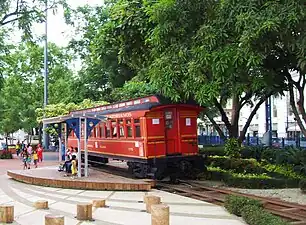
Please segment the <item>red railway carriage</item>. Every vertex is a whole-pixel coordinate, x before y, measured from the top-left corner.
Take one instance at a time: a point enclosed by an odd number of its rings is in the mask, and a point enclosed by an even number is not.
[[[167,174],[180,173],[189,173],[196,168],[202,170],[205,168],[202,157],[198,154],[197,135],[197,117],[202,108],[194,104],[172,104],[165,99],[158,96],[148,96],[150,97],[141,98],[83,110],[85,112],[99,112],[99,115],[103,115],[108,119],[96,125],[92,131],[88,141],[88,147],[89,161],[94,162],[107,163],[109,158],[127,161],[129,168],[136,176],[141,178],[148,177],[155,177],[160,178]],[[76,146],[77,142],[75,135],[71,132],[68,139],[69,146]]]

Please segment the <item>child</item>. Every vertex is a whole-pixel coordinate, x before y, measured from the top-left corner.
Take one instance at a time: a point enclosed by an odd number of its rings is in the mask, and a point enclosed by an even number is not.
[[[38,156],[38,154],[36,150],[34,150],[33,153],[33,159],[35,167],[36,168],[37,168]]]
[[[71,169],[72,173],[72,177],[76,176],[77,174],[77,165],[76,156],[74,155],[72,155],[72,163],[71,161],[72,164]]]
[[[24,148],[21,154],[23,161],[23,165],[24,165],[23,169],[27,169],[27,165],[28,155],[27,150]]]

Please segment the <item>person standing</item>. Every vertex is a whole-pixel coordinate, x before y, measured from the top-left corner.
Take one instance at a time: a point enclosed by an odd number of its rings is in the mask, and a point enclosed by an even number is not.
[[[19,142],[17,142],[15,147],[16,151],[17,157],[19,156],[21,150],[21,146],[19,140],[17,141]]]
[[[72,155],[72,162],[71,160],[72,166],[71,167],[72,177],[75,177],[77,174],[77,165],[76,156],[74,155]]]
[[[36,148],[33,152],[33,159],[35,168],[37,168],[38,156],[38,155]]]
[[[38,143],[37,147],[36,151],[37,149],[38,162],[42,162],[43,160],[43,148],[40,143],[39,145]]]

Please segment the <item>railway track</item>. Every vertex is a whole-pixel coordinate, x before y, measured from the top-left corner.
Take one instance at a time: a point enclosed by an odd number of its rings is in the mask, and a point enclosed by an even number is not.
[[[306,205],[302,205],[295,203],[286,202],[275,198],[264,197],[248,194],[238,192],[219,188],[205,186],[195,181],[186,181],[180,180],[178,184],[171,184],[167,182],[159,181],[157,183],[157,189],[169,192],[199,200],[219,205],[224,205],[225,197],[228,195],[234,195],[247,197],[261,201],[266,209],[270,212],[283,218],[287,220],[292,224],[299,225],[306,225]],[[93,167],[91,168],[102,172],[111,173],[120,176],[134,178],[133,175],[129,174],[126,168],[119,167],[112,165],[102,165],[104,166]]]
[[[184,181],[177,185],[162,183],[158,183],[158,189],[178,194],[184,196],[208,202],[219,205],[224,205],[225,197],[228,195],[232,195],[243,196],[258,200],[262,202],[264,206],[264,208],[273,214],[281,217],[287,220],[292,224],[301,225],[306,225],[306,206],[294,203],[287,202],[273,198],[263,197],[247,194],[242,193],[218,188],[208,187],[201,185],[196,182],[184,182]]]

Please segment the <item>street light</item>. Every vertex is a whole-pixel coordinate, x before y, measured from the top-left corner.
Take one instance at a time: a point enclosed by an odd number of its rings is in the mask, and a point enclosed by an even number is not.
[[[45,36],[44,55],[44,109],[45,109],[48,103],[48,37],[47,39],[48,33],[48,0],[45,0]],[[48,149],[48,135],[46,131],[47,126],[44,122],[43,124],[43,145],[45,149]],[[45,115],[44,113],[44,117],[45,119]]]

